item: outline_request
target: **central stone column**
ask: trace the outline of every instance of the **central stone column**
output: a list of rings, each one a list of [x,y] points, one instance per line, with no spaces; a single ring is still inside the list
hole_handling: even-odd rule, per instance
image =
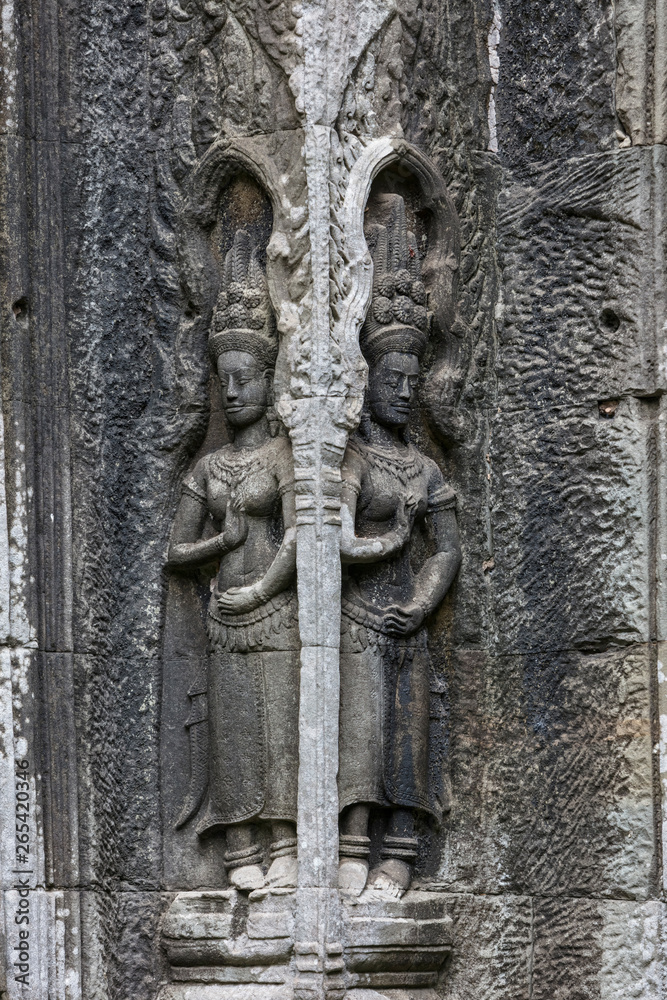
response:
[[[339,685],[340,596],[339,517],[340,464],[345,442],[345,432],[334,425],[331,398],[315,397],[297,405],[298,424],[292,431],[297,489],[297,559],[300,631],[302,640],[299,739],[298,850],[299,865],[295,951],[296,970],[295,996],[302,999],[344,996],[342,952],[337,884],[338,840],[338,800],[337,789]]]
[[[304,146],[312,296],[306,329],[301,332],[301,373],[306,374],[306,396],[300,400],[281,399],[280,411],[292,439],[297,495],[297,577],[301,655],[298,815],[298,884],[295,935],[295,997],[299,1000],[333,1000],[345,995],[341,918],[338,888],[338,743],[341,580],[340,561],[340,469],[349,431],[356,425],[363,391],[360,379],[353,374],[358,356],[357,336],[371,288],[367,289],[346,327],[332,321],[331,280],[336,263],[332,258],[332,195],[337,180],[334,169],[337,138],[334,129],[351,69],[365,45],[391,10],[388,4],[370,3],[360,13],[332,0],[312,0],[303,5],[303,64],[291,78],[292,88],[299,87],[296,104],[304,119]]]

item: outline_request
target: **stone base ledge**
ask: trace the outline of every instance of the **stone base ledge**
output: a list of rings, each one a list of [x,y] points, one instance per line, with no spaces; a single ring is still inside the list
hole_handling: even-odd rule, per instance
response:
[[[282,890],[245,896],[233,890],[179,893],[172,903],[163,921],[163,943],[171,964],[172,983],[159,995],[161,1000],[293,1000],[296,969],[294,950],[294,920],[295,892]],[[413,890],[397,901],[370,890],[357,899],[341,898],[343,966],[347,1000],[431,1000],[443,966],[451,951],[451,897],[442,893]],[[321,961],[314,954],[315,967]]]
[[[159,995],[158,1000],[295,1000],[292,986],[283,986],[240,984],[233,985],[213,984],[183,984],[169,984]],[[345,1000],[440,1000],[433,989],[388,989],[354,988],[345,993]]]

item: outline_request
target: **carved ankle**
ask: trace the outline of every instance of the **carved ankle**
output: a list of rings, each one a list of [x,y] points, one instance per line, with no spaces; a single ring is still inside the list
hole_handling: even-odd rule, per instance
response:
[[[418,842],[416,838],[391,836],[388,835],[384,837],[381,852],[381,858],[401,860],[409,865],[413,865],[417,859],[418,847]]]
[[[285,838],[271,843],[270,850],[270,857],[272,861],[278,858],[286,856],[296,857],[297,853],[297,838]]]
[[[341,834],[339,838],[339,853],[340,857],[361,859],[366,860],[370,857],[370,838],[366,836],[362,836]]]
[[[226,853],[223,858],[224,865],[228,873],[237,868],[255,865],[261,866],[263,860],[260,845],[251,845],[251,846],[240,850]]]

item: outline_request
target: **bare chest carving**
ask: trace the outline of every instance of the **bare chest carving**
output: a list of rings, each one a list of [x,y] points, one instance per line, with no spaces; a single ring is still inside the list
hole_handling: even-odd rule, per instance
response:
[[[209,511],[214,519],[223,525],[228,506],[251,517],[268,518],[276,513],[281,495],[278,478],[274,470],[281,460],[289,463],[289,457],[280,443],[267,442],[264,446],[243,452],[239,452],[230,447],[212,454],[208,460],[206,472],[206,499]]]
[[[186,946],[195,961],[236,948],[238,964],[288,962],[285,981],[296,996],[341,997],[344,969],[359,977],[365,959],[343,954],[333,936],[346,907],[368,900],[373,943],[383,920],[391,919],[377,972],[407,986],[417,984],[405,942],[400,943],[402,913],[413,912],[418,934],[427,902],[410,891],[425,829],[437,830],[448,809],[443,753],[446,686],[429,653],[428,626],[453,581],[459,561],[454,495],[438,464],[407,434],[419,388],[439,369],[445,332],[451,322],[458,236],[456,218],[441,177],[426,155],[381,132],[387,112],[372,92],[375,74],[394,114],[402,105],[388,67],[407,37],[404,22],[379,6],[355,16],[342,60],[361,60],[349,87],[330,74],[322,90],[314,63],[300,65],[301,37],[315,29],[311,11],[286,14],[279,6],[272,12],[240,9],[216,24],[192,81],[192,137],[216,134],[184,184],[181,247],[185,283],[197,310],[192,329],[206,334],[219,382],[224,419],[234,440],[200,457],[186,481],[172,536],[171,565],[183,567],[213,559],[206,615],[206,676],[197,684],[191,724],[191,759],[205,759],[204,778],[193,776],[179,827],[199,845],[220,844],[220,892],[229,892],[234,923],[249,928],[274,906],[279,923],[296,919],[294,942],[282,946],[260,935],[257,955],[249,938]],[[249,127],[247,91],[253,89],[259,124],[265,121],[269,82],[280,121],[288,122],[288,91],[297,117],[315,93],[323,116],[329,99],[337,128],[330,138],[310,125],[267,140]],[[189,924],[189,900],[174,905],[166,936],[169,948]],[[433,978],[448,947],[444,921],[425,975]],[[214,88],[224,88],[224,112],[215,112]],[[371,827],[382,830],[371,858]],[[326,186],[314,177],[326,162]],[[407,909],[386,910],[405,896]],[[226,228],[232,220],[236,229],[231,247]],[[257,207],[266,191],[271,211]],[[247,170],[253,184],[237,180]]]

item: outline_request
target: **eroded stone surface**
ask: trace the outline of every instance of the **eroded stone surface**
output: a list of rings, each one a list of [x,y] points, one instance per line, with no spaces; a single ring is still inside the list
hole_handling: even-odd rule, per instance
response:
[[[664,637],[655,583],[662,557],[664,149],[649,145],[664,138],[664,12],[654,3],[532,2],[333,5],[326,29],[318,5],[143,2],[77,5],[46,1],[30,13],[5,3],[2,22],[3,98],[0,149],[4,508],[0,518],[3,762],[6,788],[1,817],[12,816],[12,762],[29,752],[34,810],[35,997],[152,1000],[162,988],[172,1000],[287,1000],[291,991],[257,965],[250,985],[224,978],[232,966],[214,967],[210,981],[173,980],[159,943],[163,916],[177,892],[222,890],[224,844],[176,825],[191,784],[189,719],[205,674],[207,578],[165,576],[166,543],[182,479],[196,459],[229,443],[206,353],[217,265],[243,224],[270,244],[271,296],[284,345],[275,376],[303,478],[301,594],[308,706],[320,721],[301,735],[311,748],[301,815],[316,833],[303,854],[302,934],[328,920],[335,947],[335,731],[338,653],[336,476],[327,474],[325,506],[314,468],[336,469],[359,411],[363,368],[354,344],[371,298],[359,242],[364,206],[345,206],[347,192],[367,192],[352,170],[408,140],[401,171],[418,171],[419,153],[442,176],[459,229],[440,233],[438,272],[452,293],[437,317],[410,434],[456,492],[464,561],[449,594],[427,624],[438,704],[439,751],[452,807],[442,827],[419,822],[418,884],[445,891],[453,926],[451,959],[436,988],[354,987],[347,1000],[450,1000],[660,997],[664,991],[658,828],[656,642]],[[1,848],[7,950],[14,947],[12,869],[17,834],[11,822]],[[248,918],[248,939],[280,941],[271,911]],[[216,250],[200,254],[180,225],[185,215],[213,235]],[[317,945],[299,952],[303,969],[340,959]],[[489,95],[496,70],[497,155],[489,152]],[[400,170],[390,183],[418,213],[424,209]],[[244,175],[230,186],[222,176],[231,145]],[[370,828],[372,860],[377,860],[384,831],[380,820]],[[497,28],[498,67],[488,61],[491,24]],[[258,185],[273,194],[272,211],[259,210]],[[9,974],[3,986],[13,1000],[19,990]]]

